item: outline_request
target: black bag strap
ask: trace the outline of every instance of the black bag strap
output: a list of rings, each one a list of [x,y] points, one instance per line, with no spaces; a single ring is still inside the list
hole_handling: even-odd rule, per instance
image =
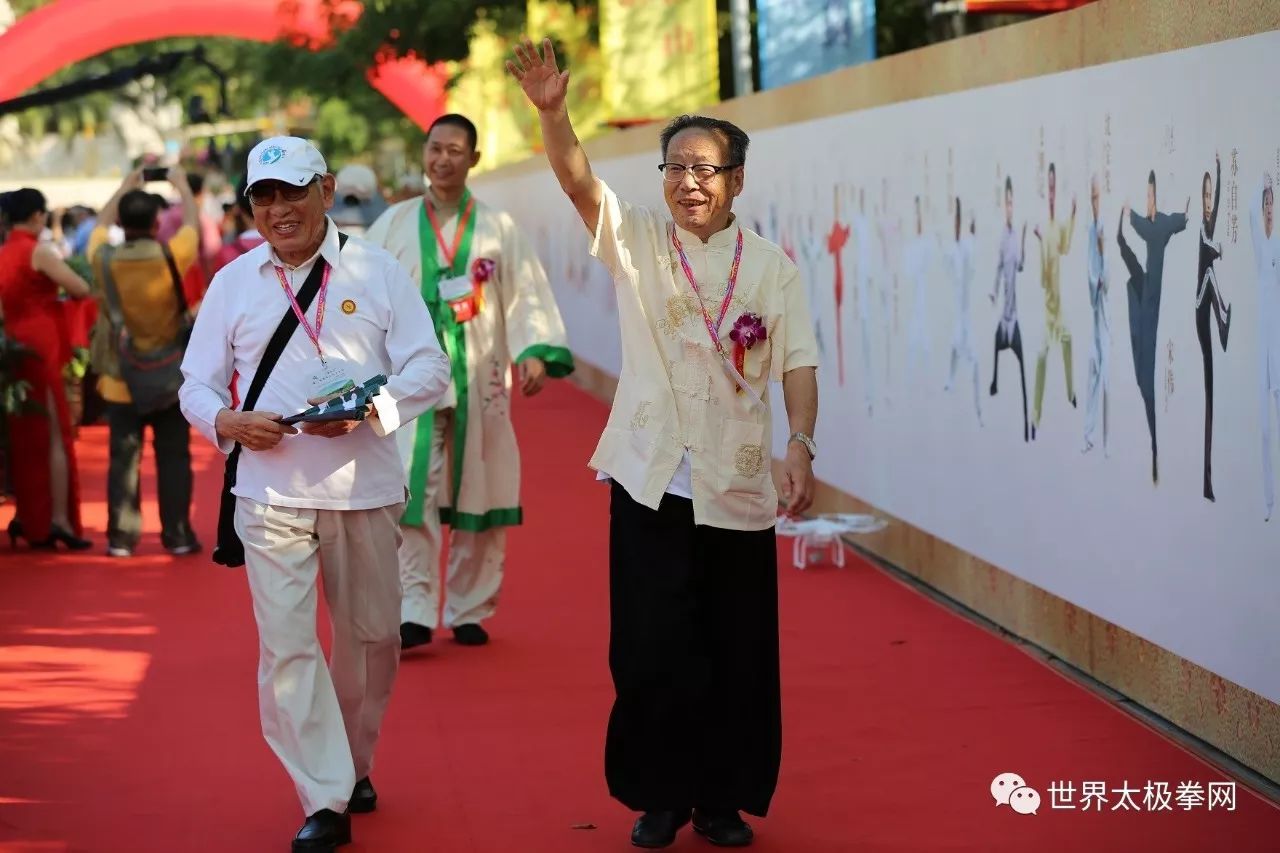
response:
[[[238,465],[242,447],[238,441],[233,447],[225,463],[223,489],[220,501],[217,544],[212,555],[213,562],[229,567],[244,566],[245,558],[243,546],[235,529],[234,520],[236,500],[232,490],[236,484]],[[291,305],[282,318],[267,346],[243,402],[241,411],[252,411],[274,367],[299,324]],[[319,259],[296,296],[301,312],[308,310],[320,287],[326,262]],[[339,251],[347,242],[349,235],[339,232]]]
[[[291,305],[286,311],[265,349],[261,360],[242,403],[241,411],[252,411],[271,373],[292,336],[299,323]],[[296,297],[301,310],[304,314],[309,308],[319,290],[327,263],[321,258],[313,267]],[[339,232],[339,251],[347,242],[349,235]]]
[[[188,308],[183,283],[170,247],[168,243],[163,241],[159,243],[171,274],[173,282],[180,315],[185,315]]]
[[[105,245],[100,250],[101,265],[100,274],[103,286],[104,304],[109,321],[114,328],[114,334],[118,335],[124,327],[121,305],[117,288],[111,268],[111,261],[114,255],[115,247],[110,245]]]

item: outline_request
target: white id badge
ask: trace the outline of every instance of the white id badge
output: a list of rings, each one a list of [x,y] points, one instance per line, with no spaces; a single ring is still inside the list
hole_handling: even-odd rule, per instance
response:
[[[327,364],[316,364],[317,370],[310,378],[310,390],[308,401],[310,405],[319,405],[334,398],[342,395],[355,388],[355,384],[341,367],[331,362]]]
[[[438,289],[439,297],[446,302],[454,302],[471,296],[473,291],[473,285],[469,276],[460,276],[442,279],[439,284]]]

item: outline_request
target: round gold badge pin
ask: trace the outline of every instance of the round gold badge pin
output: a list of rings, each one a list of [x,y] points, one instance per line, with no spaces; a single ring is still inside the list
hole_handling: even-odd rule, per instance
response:
[[[357,307],[356,302],[350,299],[346,299],[341,304],[341,309],[344,314],[350,315],[355,313]]]

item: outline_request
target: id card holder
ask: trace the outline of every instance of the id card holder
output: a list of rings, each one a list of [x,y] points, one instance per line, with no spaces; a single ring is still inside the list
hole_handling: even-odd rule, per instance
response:
[[[310,378],[308,403],[313,406],[317,406],[335,398],[343,395],[355,388],[355,384],[341,367],[333,363],[320,363],[315,365],[316,369]]]
[[[438,291],[440,299],[448,304],[452,311],[456,322],[464,323],[472,319],[478,313],[475,288],[469,276],[464,275],[442,279],[439,284]]]

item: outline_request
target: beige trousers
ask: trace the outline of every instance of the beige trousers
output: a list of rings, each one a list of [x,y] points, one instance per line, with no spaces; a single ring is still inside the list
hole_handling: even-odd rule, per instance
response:
[[[398,523],[403,504],[368,510],[318,510],[273,506],[238,497],[235,524],[245,548],[247,573],[260,640],[258,684],[263,735],[295,783],[305,814],[310,815],[323,808],[344,812],[355,782],[369,774],[380,729],[398,667],[400,585],[397,573]],[[333,633],[328,667],[317,636],[317,575],[321,575]]]
[[[443,542],[442,527],[439,518],[439,501],[446,471],[445,434],[452,426],[452,413],[450,409],[436,411],[424,497],[424,526],[401,525],[402,541],[399,549],[400,579],[403,592],[400,620],[436,629],[439,625],[440,579],[440,558]],[[505,564],[506,529],[500,527],[477,533],[450,530],[444,621],[446,627],[482,622],[495,612]]]

